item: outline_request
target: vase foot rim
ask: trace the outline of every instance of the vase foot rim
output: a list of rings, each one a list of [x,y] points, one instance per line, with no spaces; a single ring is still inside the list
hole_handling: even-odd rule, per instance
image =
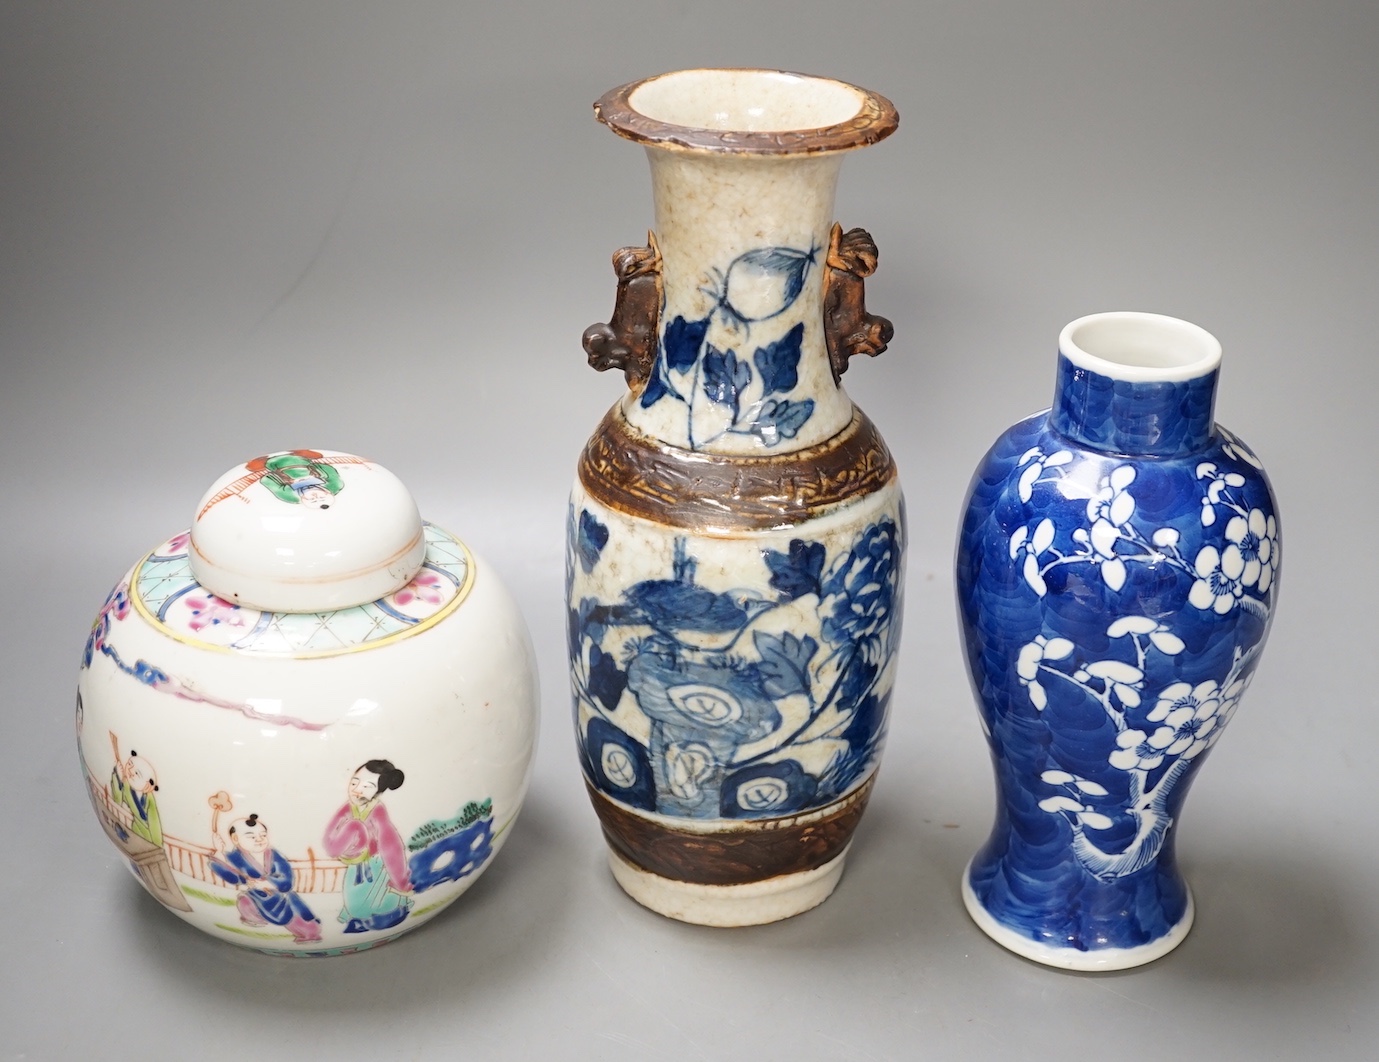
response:
[[[1108,972],[1134,968],[1151,962],[1174,950],[1184,940],[1191,928],[1195,917],[1195,905],[1189,891],[1184,916],[1163,936],[1146,944],[1128,948],[1109,948],[1090,950],[1054,946],[1038,942],[998,921],[981,903],[970,884],[970,864],[963,872],[961,884],[962,899],[969,915],[978,928],[998,944],[1023,957],[1048,966],[1078,972]]]
[[[847,848],[839,855],[815,869],[782,875],[755,882],[730,885],[710,885],[674,880],[635,867],[610,849],[608,855],[613,876],[625,892],[640,904],[658,913],[677,920],[704,926],[733,927],[766,924],[801,914],[823,903],[835,889],[842,875]]]

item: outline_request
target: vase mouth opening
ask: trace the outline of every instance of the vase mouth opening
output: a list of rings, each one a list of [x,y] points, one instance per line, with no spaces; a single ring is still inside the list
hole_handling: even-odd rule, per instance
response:
[[[1137,312],[1109,312],[1086,316],[1073,321],[1064,328],[1059,339],[1059,352],[1077,367],[1114,379],[1145,383],[1186,381],[1209,375],[1219,367],[1222,351],[1220,342],[1203,328],[1185,320],[1157,314]]]
[[[875,93],[835,79],[776,70],[756,69],[690,69],[659,75],[615,88],[594,103],[597,118],[623,137],[646,145],[676,150],[749,155],[795,155],[852,150],[878,142],[898,127],[898,115],[892,103]]]

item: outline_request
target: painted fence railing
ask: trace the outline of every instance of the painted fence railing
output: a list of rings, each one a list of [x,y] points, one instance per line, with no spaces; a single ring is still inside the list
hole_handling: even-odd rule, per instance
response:
[[[173,871],[177,874],[208,885],[225,887],[225,883],[212,872],[210,864],[217,854],[210,846],[199,845],[165,833],[163,847]],[[294,875],[294,889],[300,893],[338,893],[343,887],[345,866],[336,860],[318,858],[309,846],[306,859],[288,859]],[[108,822],[128,832],[131,828],[132,816],[128,809],[114,802],[107,787],[88,773],[88,786],[98,814]]]

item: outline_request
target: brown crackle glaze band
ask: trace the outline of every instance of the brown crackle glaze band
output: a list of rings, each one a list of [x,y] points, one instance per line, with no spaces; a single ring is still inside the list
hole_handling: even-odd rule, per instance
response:
[[[875,780],[875,773],[857,789],[827,809],[776,819],[747,820],[734,828],[706,833],[673,829],[623,807],[585,783],[609,845],[627,863],[663,878],[705,885],[736,885],[818,869],[840,855],[849,843],[869,799]]]
[[[885,487],[897,476],[894,460],[872,421],[859,409],[843,431],[823,443],[807,449],[759,457],[730,457],[672,447],[639,433],[628,424],[619,403],[608,412],[582,452],[578,468],[579,480],[591,497],[623,513],[708,533],[746,532],[787,527]]]

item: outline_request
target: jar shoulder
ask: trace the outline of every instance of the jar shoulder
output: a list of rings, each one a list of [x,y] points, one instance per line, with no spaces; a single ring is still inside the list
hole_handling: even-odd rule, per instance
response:
[[[364,700],[391,718],[431,713],[438,702],[495,700],[513,709],[503,715],[519,727],[535,725],[536,660],[527,627],[512,595],[482,559],[467,553],[468,575],[463,594],[437,570],[434,585],[413,583],[414,595],[433,594],[439,602],[402,602],[389,617],[382,605],[322,614],[278,614],[239,609],[197,587],[159,605],[159,591],[139,582],[142,560],[123,575],[97,611],[78,662],[82,685],[99,701],[128,699],[138,689],[164,700],[227,710],[210,714],[257,721],[259,701],[272,701],[272,714],[290,716],[309,729],[329,727],[357,715]],[[417,620],[403,610],[416,603],[426,612]]]

